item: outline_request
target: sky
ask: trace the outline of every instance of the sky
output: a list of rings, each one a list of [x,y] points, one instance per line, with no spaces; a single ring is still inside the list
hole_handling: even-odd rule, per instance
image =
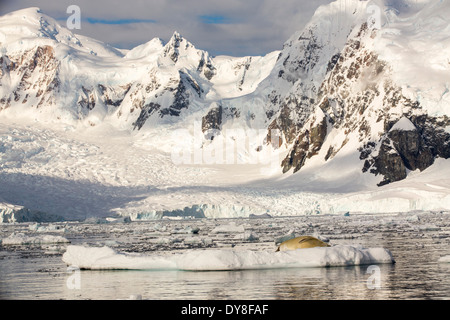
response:
[[[0,0],[0,15],[28,7],[39,7],[43,13],[55,18],[64,26],[71,13],[67,13],[67,8],[71,5],[77,5],[81,11],[81,29],[71,31],[100,40],[118,48],[129,49],[158,37],[167,42],[176,30],[198,49],[206,50],[213,55],[230,55],[234,56],[263,55],[276,50],[281,50],[284,43],[297,31],[302,29],[320,5],[332,2],[331,0],[168,0],[14,0]]]

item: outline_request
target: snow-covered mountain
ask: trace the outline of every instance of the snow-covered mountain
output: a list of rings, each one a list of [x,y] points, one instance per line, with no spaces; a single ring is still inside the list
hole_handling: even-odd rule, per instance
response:
[[[320,7],[308,25],[286,42],[271,73],[252,95],[228,101],[230,105],[238,106],[252,116],[245,119],[254,125],[269,129],[266,142],[271,140],[272,129],[280,130],[279,145],[290,150],[282,162],[282,172],[297,172],[306,166],[319,166],[334,160],[347,162],[352,159],[360,171],[376,175],[378,186],[406,178],[410,171],[423,171],[434,163],[436,158],[450,158],[449,112],[450,96],[449,88],[450,80],[450,23],[445,17],[450,11],[450,3],[446,1],[361,1],[339,0],[328,5]],[[263,108],[255,109],[256,96]]]
[[[246,94],[254,90],[260,81],[268,75],[276,59],[276,52],[263,57],[246,57],[242,58],[222,57],[211,57],[207,52],[197,49],[176,31],[165,46],[160,39],[154,39],[129,51],[119,50],[87,37],[76,35],[36,8],[31,8],[10,13],[0,19],[1,72],[0,105],[1,110],[36,110],[43,115],[40,119],[55,117],[69,121],[80,121],[93,126],[105,120],[135,129],[141,129],[151,117],[157,122],[161,119],[177,117],[182,113],[194,113],[212,101]]]
[[[0,170],[12,189],[19,190],[17,174],[24,174],[27,182],[34,185],[36,176],[46,177],[41,181],[58,190],[69,190],[63,179],[76,180],[84,200],[92,195],[84,193],[86,180],[105,199],[129,199],[111,209],[124,214],[171,210],[200,208],[210,216],[229,216],[277,210],[284,215],[303,205],[305,212],[334,212],[365,205],[373,211],[378,207],[368,200],[372,195],[393,194],[403,199],[406,193],[391,191],[421,184],[430,192],[439,192],[440,200],[431,205],[413,196],[396,209],[432,208],[438,202],[444,208],[448,207],[450,180],[440,181],[437,171],[447,168],[450,155],[450,23],[446,17],[450,14],[450,2],[435,0],[338,0],[330,4],[319,7],[306,27],[293,35],[282,48],[263,57],[214,57],[197,48],[176,32],[167,43],[157,38],[131,50],[120,50],[98,41],[72,33],[36,8],[25,9],[0,17],[0,117],[9,125],[26,118],[40,125],[34,132],[29,126],[21,133],[0,126]],[[369,191],[373,193],[353,195],[336,207],[335,198],[321,193]],[[3,200],[49,212],[47,207],[36,207],[34,200],[27,203],[10,200],[18,198],[11,194]],[[48,131],[62,124],[65,130],[58,138]],[[119,132],[126,132],[132,141],[115,137]],[[173,159],[174,150],[181,151],[181,159]],[[255,193],[243,188],[250,185],[260,191]],[[84,209],[76,208],[74,215],[82,215]],[[68,150],[78,159],[62,155]],[[225,163],[239,166],[210,167]],[[161,196],[162,190],[170,190],[170,195]],[[72,140],[76,135],[89,140]],[[90,205],[93,209],[98,205],[91,199]],[[257,164],[252,170],[244,165]],[[230,191],[238,186],[238,195]],[[69,137],[65,131],[77,133]],[[106,144],[105,137],[114,141]]]

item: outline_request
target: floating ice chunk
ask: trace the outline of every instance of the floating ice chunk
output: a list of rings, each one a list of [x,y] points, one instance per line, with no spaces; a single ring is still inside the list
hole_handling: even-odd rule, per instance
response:
[[[410,215],[412,216],[407,216],[407,218],[405,220],[409,222],[418,222],[420,221],[420,217],[417,215]]]
[[[245,231],[243,224],[238,226],[233,222],[227,225],[222,225],[218,226],[211,230],[211,233],[215,234],[220,233],[240,233]]]
[[[249,215],[249,219],[269,219],[273,217],[270,214],[266,213],[262,214],[251,214]]]
[[[110,223],[127,223],[131,222],[131,218],[129,217],[120,217],[116,218],[112,217],[106,217],[105,220]]]
[[[48,222],[63,221],[62,217],[57,216],[55,215],[47,214],[43,212],[32,211],[24,207],[9,204],[0,202],[0,224],[5,223],[10,223],[33,222]]]
[[[290,232],[290,233],[286,235],[275,239],[275,244],[277,245],[281,243],[295,238],[296,236],[295,232]]]
[[[180,229],[177,228],[172,231],[173,234],[199,234],[197,233],[201,230],[197,227],[195,227],[187,226],[187,227]]]
[[[254,233],[250,231],[245,231],[242,237],[243,240],[246,241],[255,241],[259,240],[259,236]]]
[[[148,242],[159,245],[168,245],[172,243],[171,239],[166,237],[158,237],[160,238],[152,239],[148,240]]]
[[[50,232],[48,231],[55,232],[65,232],[66,230],[66,226],[65,226],[50,224],[48,226],[42,225],[40,223],[37,223],[30,225],[29,228],[30,231],[41,232]]]
[[[328,237],[321,235],[316,232],[313,233],[313,237],[314,237],[324,242],[328,242],[327,243],[330,241]]]
[[[129,217],[131,220],[132,221],[140,221],[157,220],[161,219],[163,216],[163,212],[152,210],[151,211],[143,212],[139,212],[129,213]]]
[[[64,237],[51,235],[28,236],[22,233],[13,233],[8,237],[2,239],[2,245],[30,245],[28,244],[37,245],[43,244],[64,243],[70,243],[70,241]]]
[[[34,223],[36,224],[29,225],[29,230],[32,231],[37,231],[40,229],[41,225],[38,223]]]
[[[124,253],[119,253],[108,247],[97,248],[78,246],[69,246],[61,259],[68,265],[75,266],[82,269],[101,270],[112,269],[147,270],[163,270],[209,271],[287,268],[346,266],[377,264],[390,264],[395,262],[389,250],[382,248],[365,248],[357,246],[339,245],[340,246],[302,249],[290,251],[278,252],[242,250],[222,249],[200,250],[191,250],[184,253],[171,255],[148,255]]]
[[[195,237],[188,237],[183,240],[183,241],[185,245],[204,245],[205,243],[204,239],[203,238],[199,238],[194,236]]]
[[[158,257],[119,253],[108,247],[95,247],[73,246],[68,246],[68,247],[62,258],[67,265],[75,266],[81,269],[102,270],[126,269],[133,270],[159,270],[176,269],[176,263],[169,258],[165,257]]]
[[[129,217],[117,217],[119,218],[109,217],[104,218],[96,217],[92,217],[85,219],[84,223],[99,224],[103,224],[122,223],[127,223],[131,222],[131,218]]]
[[[56,255],[63,254],[65,251],[65,246],[63,245],[50,245],[52,246],[47,246],[44,253],[48,255]]]
[[[422,225],[418,226],[418,230],[421,231],[437,231],[441,230],[441,228],[435,225],[431,224],[424,224],[426,225]]]

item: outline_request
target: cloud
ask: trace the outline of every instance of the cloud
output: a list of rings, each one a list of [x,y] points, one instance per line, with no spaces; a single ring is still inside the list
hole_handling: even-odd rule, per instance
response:
[[[151,19],[130,19],[132,18],[126,19],[117,19],[113,20],[93,18],[88,17],[83,19],[83,21],[85,21],[91,24],[96,24],[117,25],[121,25],[139,23],[156,23],[156,21]]]
[[[77,32],[122,48],[131,48],[157,37],[167,41],[174,31],[178,31],[198,48],[206,50],[215,55],[226,54],[238,56],[251,55],[262,55],[282,48],[284,42],[294,33],[303,28],[319,5],[328,3],[332,0],[217,0],[94,0],[1,0],[0,15],[19,9],[35,6],[40,7],[42,11],[64,23],[64,17],[68,17],[66,10],[69,5],[77,5],[81,8],[82,28]]]

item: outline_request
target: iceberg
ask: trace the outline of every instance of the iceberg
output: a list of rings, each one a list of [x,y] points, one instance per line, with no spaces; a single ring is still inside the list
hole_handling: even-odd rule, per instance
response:
[[[0,200],[0,224],[5,223],[10,223],[33,222],[58,222],[65,220],[60,216],[37,211],[33,211],[25,207],[2,202]]]
[[[22,233],[12,233],[9,237],[3,238],[1,242],[3,246],[8,245],[34,245],[49,244],[66,243],[70,243],[69,240],[61,236],[48,235],[28,236]]]
[[[444,256],[440,258],[439,258],[438,262],[446,263],[450,263],[450,255],[445,255],[447,256]]]
[[[395,261],[390,251],[383,248],[364,248],[360,246],[348,245],[340,245],[329,247],[302,249],[291,251],[279,252],[227,249],[214,249],[192,250],[175,254],[144,254],[122,253],[108,247],[90,247],[75,245],[69,245],[62,258],[67,265],[89,270],[166,270],[189,271],[223,271],[265,269],[292,268],[330,267],[382,264],[393,264]]]
[[[243,225],[237,225],[233,222],[225,225],[220,225],[216,227],[212,230],[211,231],[212,234],[227,233],[242,233],[246,230],[245,229]]]

